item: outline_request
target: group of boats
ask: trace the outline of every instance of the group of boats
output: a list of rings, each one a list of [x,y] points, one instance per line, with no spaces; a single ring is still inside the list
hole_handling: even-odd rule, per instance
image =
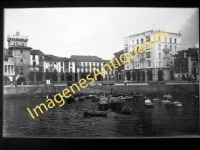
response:
[[[182,103],[178,101],[172,101],[172,95],[168,94],[166,95],[164,95],[163,98],[162,103],[164,103],[166,108],[171,108],[182,107]]]

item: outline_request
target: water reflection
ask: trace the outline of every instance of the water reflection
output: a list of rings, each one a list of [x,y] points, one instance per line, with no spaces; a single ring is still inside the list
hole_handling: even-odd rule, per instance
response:
[[[83,101],[76,101],[70,104],[66,104],[62,107],[56,106],[40,115],[33,120],[28,113],[26,109],[27,107],[32,108],[46,100],[44,99],[27,99],[23,98],[9,99],[3,99],[3,136],[10,137],[81,137],[140,137],[168,136],[183,135],[198,134],[198,109],[197,102],[193,99],[183,98],[178,100],[183,104],[183,108],[178,108],[166,109],[164,105],[161,102],[161,98],[154,96],[156,97],[150,97],[154,104],[154,108],[145,108],[143,98],[135,98],[132,100],[127,100],[123,101],[123,105],[129,106],[131,109],[131,115],[125,115],[108,109],[108,117],[99,117],[83,118],[83,109],[89,109],[98,110],[98,101],[92,101],[90,99]]]

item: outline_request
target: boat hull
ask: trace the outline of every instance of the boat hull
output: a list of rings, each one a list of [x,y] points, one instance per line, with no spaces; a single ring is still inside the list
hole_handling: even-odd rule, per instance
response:
[[[109,109],[109,105],[107,104],[99,104],[99,110],[108,110]]]
[[[92,117],[107,117],[107,113],[106,112],[98,111],[84,111],[84,117],[89,117],[87,116]]]

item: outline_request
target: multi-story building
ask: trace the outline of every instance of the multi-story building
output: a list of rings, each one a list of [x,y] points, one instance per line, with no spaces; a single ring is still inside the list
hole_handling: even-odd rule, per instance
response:
[[[8,49],[4,48],[3,50],[4,54],[4,85],[8,85],[13,84],[14,79],[15,75],[14,62],[13,56],[12,55]]]
[[[87,78],[85,77],[89,74],[91,74],[92,77],[93,75],[93,67],[95,67],[100,70],[101,72],[102,68],[103,65],[105,61],[106,63],[106,60],[104,60],[96,56],[92,56],[76,55],[72,55],[70,58],[71,61],[69,62],[73,62],[70,64],[74,67],[70,67],[70,69],[72,68],[74,72],[70,75],[72,75],[74,80],[77,81],[81,78]],[[98,81],[102,81],[103,79],[101,75],[100,74],[97,78]]]
[[[199,70],[198,55],[199,49],[197,48],[190,48],[187,50],[182,50],[178,52],[179,53],[173,56],[175,57],[174,61],[175,79],[182,80],[191,80],[192,76],[195,80],[199,80]]]
[[[40,81],[44,82],[44,62],[45,54],[39,50],[32,49],[30,52],[30,80],[33,81],[37,81],[35,82],[39,81],[42,82]]]
[[[45,55],[44,61],[43,65],[44,63],[44,71],[45,75],[44,80],[49,79],[52,81],[60,82],[62,81],[66,81],[66,76],[69,70],[68,63],[69,65],[69,58],[64,57],[60,57],[52,55]]]
[[[143,44],[145,45],[146,49],[146,51],[141,54],[138,53],[138,56],[133,59],[133,58],[129,57],[129,58],[131,62],[129,66],[125,66],[125,80],[129,80],[133,82],[137,82],[158,81],[173,79],[173,73],[174,75],[173,68],[173,54],[180,50],[181,42],[181,35],[179,31],[179,33],[175,33],[167,32],[169,37],[165,38],[166,35],[161,33],[159,29],[159,31],[150,30],[145,32],[124,37],[124,53],[128,55],[128,50],[132,51],[132,47],[138,50],[137,44]],[[160,33],[160,38],[161,42],[157,42],[157,44],[154,40],[154,35]],[[144,43],[144,42],[147,38],[146,42],[150,42],[150,44],[146,45]],[[134,53],[131,54],[134,55]]]
[[[17,84],[24,84],[27,82],[29,82],[30,62],[30,51],[32,48],[27,46],[28,38],[27,36],[20,36],[20,33],[18,32],[17,31],[15,35],[8,35],[7,37],[8,45],[8,49],[13,57],[14,63],[14,69],[15,75],[14,82],[15,80]]]
[[[115,79],[114,77],[115,82],[123,82],[125,78],[124,73],[124,64],[121,64],[119,67],[118,65],[115,61],[115,66],[118,66],[116,67],[118,68],[114,69]],[[120,58],[120,55],[123,54],[124,54],[124,50],[121,50],[115,53],[114,54],[116,58]]]

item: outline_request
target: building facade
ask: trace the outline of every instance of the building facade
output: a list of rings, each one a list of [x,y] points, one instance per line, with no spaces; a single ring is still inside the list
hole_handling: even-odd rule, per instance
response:
[[[29,77],[32,82],[44,82],[44,62],[45,54],[39,50],[32,49],[30,52],[30,73]]]
[[[27,46],[28,38],[28,36],[20,36],[20,33],[18,32],[17,31],[15,35],[8,35],[7,37],[8,45],[8,49],[13,57],[14,63],[14,69],[15,75],[14,82],[19,85],[20,84],[24,84],[27,82],[29,82],[30,62],[30,51],[32,48]]]
[[[60,57],[52,55],[45,55],[44,60],[43,66],[45,75],[44,78],[44,80],[49,79],[54,82],[65,82],[66,80],[66,78],[69,72],[69,58],[64,57]]]
[[[130,65],[124,67],[125,73],[125,80],[128,80],[132,82],[139,82],[160,81],[172,79],[174,78],[173,65],[173,60],[174,60],[173,56],[176,52],[180,50],[181,42],[181,34],[179,33],[174,33],[168,32],[168,36],[169,37],[165,38],[166,35],[162,34],[159,29],[159,31],[150,30],[142,33],[137,34],[124,37],[124,53],[127,54],[130,61]],[[144,40],[145,40],[147,39],[146,43],[147,42],[151,42],[149,44],[144,47],[146,47],[146,51],[141,54],[138,53],[138,56],[134,58],[134,59],[129,56],[128,50],[132,51],[133,47],[134,48],[138,51],[139,47],[135,47],[139,44],[144,44]],[[154,39],[155,34],[160,34],[160,38],[161,42],[155,42]]]
[[[91,77],[93,77],[93,69],[94,67],[98,69],[100,71],[102,71],[102,68],[103,64],[107,61],[105,60],[104,60],[96,56],[92,56],[76,55],[72,55],[70,58],[72,67],[70,67],[70,75],[73,76],[73,78],[72,76],[73,81],[77,81],[81,78],[87,78],[85,77],[89,74],[91,74]],[[101,75],[100,74],[97,78],[98,81],[102,81],[103,79]],[[73,72],[71,72],[71,71],[75,71]]]
[[[3,50],[4,54],[4,66],[3,64],[4,69],[3,67],[4,73],[4,85],[8,85],[13,84],[14,79],[15,75],[14,61],[13,57],[11,53],[8,49],[4,48]]]
[[[174,61],[175,79],[178,80],[188,80],[190,81],[193,77],[195,80],[199,80],[199,61],[198,57],[199,49],[197,48],[189,48],[188,50],[184,50],[177,52],[179,53],[173,56],[175,57]]]

